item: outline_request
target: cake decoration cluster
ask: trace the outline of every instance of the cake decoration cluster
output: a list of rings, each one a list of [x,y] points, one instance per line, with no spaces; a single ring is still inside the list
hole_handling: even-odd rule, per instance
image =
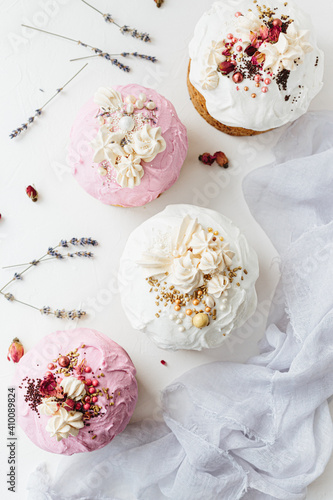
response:
[[[216,320],[219,313],[226,313],[228,309],[228,295],[231,290],[233,294],[237,291],[248,272],[240,266],[232,266],[235,253],[222,235],[211,227],[204,229],[197,219],[193,219],[187,215],[183,219],[176,231],[172,233],[161,233],[157,234],[150,248],[142,254],[139,264],[147,273],[146,281],[150,288],[150,293],[156,293],[155,301],[158,311],[155,315],[158,319],[163,312],[161,307],[165,308],[170,320],[176,323],[180,332],[184,332],[187,324],[189,328],[193,326],[200,329],[208,326],[211,320]]]
[[[19,387],[21,389],[25,388],[25,401],[32,411],[36,412],[39,419],[41,414],[50,417],[46,425],[46,429],[58,442],[71,436],[76,437],[81,429],[91,425],[93,419],[106,413],[106,409],[110,406],[114,406],[115,393],[109,393],[109,388],[101,385],[101,380],[105,376],[100,367],[97,375],[84,358],[86,345],[82,344],[79,348],[76,348],[65,355],[59,354],[59,356],[47,365],[47,370],[43,379],[33,379],[25,377]],[[97,437],[92,430],[88,430],[93,440]]]
[[[236,12],[233,27],[233,32],[228,33],[222,40],[212,41],[207,56],[207,65],[204,69],[201,82],[202,89],[213,90],[220,84],[220,76],[232,78],[237,91],[241,90],[240,84],[245,80],[253,83],[255,92],[250,92],[252,99],[257,97],[256,89],[260,89],[263,94],[267,93],[272,82],[275,81],[278,86],[279,90],[286,90],[290,72],[296,70],[299,65],[303,63],[307,53],[311,52],[313,48],[309,41],[310,31],[297,29],[295,21],[286,14],[282,14],[279,19],[276,15],[277,8],[271,9],[265,6],[261,6],[254,0],[256,7],[255,13],[250,8],[247,13]],[[250,91],[249,86],[245,85],[241,88],[246,92]],[[283,5],[288,6],[287,2]]]
[[[123,188],[133,188],[139,185],[144,174],[144,168],[142,163],[148,163],[153,161],[157,155],[166,149],[166,143],[161,132],[161,127],[156,127],[156,105],[154,101],[148,99],[144,93],[140,93],[137,97],[133,95],[127,95],[124,99],[120,93],[111,88],[100,88],[95,95],[94,101],[100,107],[97,117],[100,125],[97,135],[91,144],[94,151],[93,161],[99,165],[97,171],[109,183],[116,183]]]

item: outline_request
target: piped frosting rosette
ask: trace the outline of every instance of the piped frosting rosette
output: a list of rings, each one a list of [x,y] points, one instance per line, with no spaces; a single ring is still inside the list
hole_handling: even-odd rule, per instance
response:
[[[219,347],[233,330],[242,325],[254,312],[257,302],[255,283],[258,276],[258,262],[256,254],[249,246],[245,238],[229,219],[214,211],[190,205],[171,205],[164,210],[141,225],[130,236],[121,259],[119,275],[122,305],[133,327],[146,333],[159,347],[167,349],[197,349]]]
[[[254,2],[250,0],[225,0],[215,2],[209,11],[204,14],[197,24],[189,49],[191,62],[189,80],[205,99],[208,112],[217,121],[231,127],[242,127],[255,131],[264,131],[283,125],[296,119],[306,112],[311,101],[322,88],[324,61],[323,52],[318,49],[310,18],[291,1],[271,0]]]
[[[187,131],[180,121],[172,104],[166,99],[153,90],[135,85],[128,85],[123,87],[105,88],[101,87],[95,94],[94,99],[84,106],[72,128],[69,160],[79,183],[93,196],[108,204],[126,206],[141,206],[156,198],[173,184],[178,177],[187,152]]]

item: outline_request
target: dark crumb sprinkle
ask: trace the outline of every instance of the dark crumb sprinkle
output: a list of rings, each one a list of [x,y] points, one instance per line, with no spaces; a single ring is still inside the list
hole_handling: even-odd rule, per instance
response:
[[[291,96],[290,95],[286,95],[285,97],[285,101],[289,101],[289,100]]]
[[[283,69],[283,70],[278,73],[275,79],[280,91],[282,90],[286,91],[287,89],[287,85],[290,74],[290,70]]]
[[[42,381],[41,379],[32,380],[34,379],[28,379],[26,382],[26,393],[24,397],[25,401],[29,406],[32,410],[39,414],[38,410],[38,406],[42,401],[42,397],[39,391],[40,391],[40,385]]]
[[[317,55],[315,63],[315,67],[317,67],[319,62],[319,58]]]

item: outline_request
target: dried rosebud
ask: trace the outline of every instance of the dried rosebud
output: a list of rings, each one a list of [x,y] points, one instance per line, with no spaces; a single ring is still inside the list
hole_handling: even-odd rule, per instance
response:
[[[38,193],[36,189],[33,186],[29,185],[26,189],[26,193],[30,199],[34,202],[36,202],[38,199]]]
[[[7,358],[10,362],[11,359],[14,363],[18,363],[24,354],[24,348],[18,338],[14,338],[8,350]]]
[[[40,385],[40,391],[41,395],[45,396],[58,397],[56,398],[61,399],[64,397],[62,387],[58,385],[53,373],[46,375]]]
[[[246,55],[250,56],[249,57],[253,56],[256,52],[257,51],[256,47],[255,47],[250,44],[251,45],[248,45],[244,51]]]
[[[213,156],[208,153],[204,153],[204,154],[199,156],[199,161],[200,161],[206,165],[211,165],[213,164],[215,160],[215,156]]]
[[[73,400],[69,398],[64,402],[63,407],[66,411],[73,411],[76,405],[76,402]]]
[[[229,165],[227,164],[229,163],[228,159],[224,153],[220,151],[217,151],[214,156],[216,157],[216,161],[220,167],[228,168]]]
[[[263,41],[267,39],[268,38],[269,30],[267,26],[262,25],[260,28],[260,36]]]
[[[278,41],[280,34],[282,30],[280,26],[272,26],[274,27],[269,30],[268,39],[267,41],[272,42],[274,43]]]
[[[234,71],[235,67],[235,62],[231,61],[225,61],[221,63],[220,63],[218,67],[219,71],[224,75],[227,75],[233,71]]]

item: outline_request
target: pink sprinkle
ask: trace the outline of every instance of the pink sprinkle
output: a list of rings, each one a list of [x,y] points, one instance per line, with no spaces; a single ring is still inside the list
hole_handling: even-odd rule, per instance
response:
[[[90,366],[86,366],[85,368],[85,372],[88,373],[92,372],[91,371],[91,367]]]
[[[90,403],[91,399],[90,396],[85,396],[84,400],[86,403]]]
[[[234,44],[238,42],[238,39],[237,38],[233,38],[232,41]]]
[[[53,370],[54,368],[54,364],[53,363],[49,363],[47,366],[47,367],[49,370]]]
[[[98,397],[96,396],[95,395],[92,399],[93,403],[96,403],[98,401]]]
[[[45,374],[45,376],[52,375],[52,372],[50,371],[46,371]]]
[[[236,90],[239,91],[240,90],[238,85],[237,87],[236,85]]]
[[[242,14],[242,13],[238,11],[238,12],[235,13],[235,17],[237,17],[237,18],[243,15]]]
[[[98,380],[94,379],[92,382],[92,385],[95,387],[99,385],[99,384]]]
[[[238,45],[236,48],[237,51],[240,52],[242,51],[242,46]]]
[[[268,88],[264,86],[264,87],[261,88],[261,91],[264,93],[268,92]]]
[[[258,73],[257,75],[255,75],[254,79],[258,84],[261,80],[261,77]]]
[[[233,38],[233,34],[232,33],[228,33],[230,34],[227,34],[227,38],[230,40],[234,39]]]
[[[81,408],[81,403],[77,403],[75,408],[78,410],[82,409]]]
[[[85,385],[89,385],[87,386],[92,385],[92,380],[90,379],[86,379],[85,383],[87,384]]]
[[[85,403],[83,407],[84,409],[84,410],[88,411],[90,408],[90,404],[86,403],[86,405]]]
[[[89,387],[89,393],[92,394],[95,392],[95,388],[91,387],[90,389]]]
[[[161,364],[165,366],[167,365],[166,361],[165,360],[161,360]]]
[[[271,83],[271,79],[267,78],[265,80],[265,84],[268,85]]]

